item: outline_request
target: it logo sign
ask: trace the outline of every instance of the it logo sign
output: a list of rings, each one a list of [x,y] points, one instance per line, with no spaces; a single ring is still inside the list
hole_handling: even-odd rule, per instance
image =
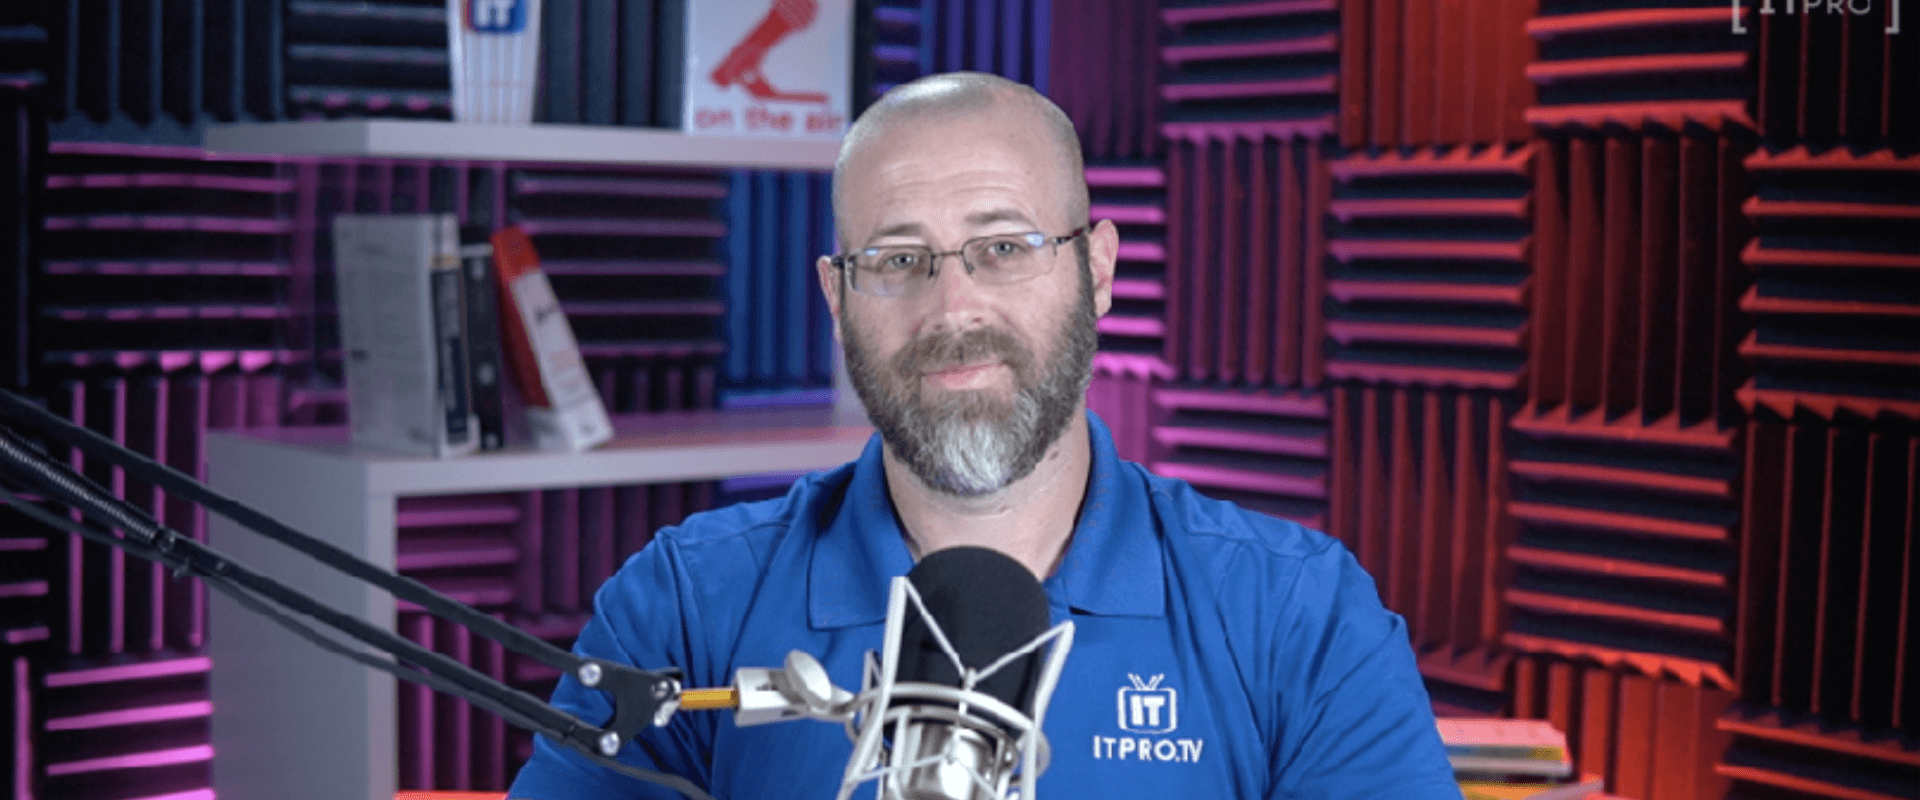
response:
[[[464,0],[465,20],[469,29],[481,33],[504,34],[518,33],[526,29],[528,13],[527,0]]]
[[[1133,733],[1168,733],[1178,727],[1178,695],[1172,687],[1163,688],[1159,686],[1165,675],[1156,675],[1144,682],[1139,675],[1128,673],[1131,687],[1122,687],[1118,692],[1118,724],[1122,730]]]
[[[1173,688],[1160,686],[1165,674],[1157,674],[1147,681],[1136,674],[1128,673],[1131,686],[1122,686],[1117,693],[1118,726],[1125,735],[1115,736],[1094,735],[1091,742],[1093,758],[1097,760],[1186,763],[1199,763],[1204,749],[1205,739],[1185,737],[1177,738],[1169,735],[1179,726],[1178,695]]]

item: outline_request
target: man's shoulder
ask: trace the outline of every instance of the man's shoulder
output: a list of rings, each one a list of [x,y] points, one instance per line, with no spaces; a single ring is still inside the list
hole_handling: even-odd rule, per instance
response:
[[[808,474],[795,481],[783,496],[733,504],[693,513],[677,524],[659,529],[654,542],[675,551],[684,558],[696,558],[704,554],[728,553],[730,557],[744,549],[750,557],[744,561],[728,558],[734,565],[762,567],[772,553],[772,544],[778,538],[795,533],[812,533],[825,526],[847,482],[852,464]]]

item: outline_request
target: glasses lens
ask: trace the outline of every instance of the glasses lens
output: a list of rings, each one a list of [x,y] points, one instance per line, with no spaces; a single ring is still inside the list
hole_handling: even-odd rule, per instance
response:
[[[879,295],[899,295],[909,293],[926,278],[932,259],[931,251],[923,247],[901,246],[902,247],[871,248],[861,251],[853,261],[855,273],[854,284],[856,290]]]
[[[1001,236],[985,237],[968,241],[964,256],[973,268],[975,280],[990,283],[1005,283],[1032,277],[1043,268],[1046,262],[1038,257],[1037,251],[1045,242],[1045,237],[1039,234],[1017,234]]]

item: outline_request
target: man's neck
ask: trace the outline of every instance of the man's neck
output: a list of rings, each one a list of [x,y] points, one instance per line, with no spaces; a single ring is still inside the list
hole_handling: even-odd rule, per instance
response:
[[[1072,416],[1069,425],[1030,474],[995,493],[978,497],[957,497],[932,490],[887,448],[884,463],[889,494],[915,556],[965,544],[992,548],[1018,560],[1042,580],[1057,568],[1071,535],[1087,488],[1091,459],[1090,435],[1083,408]]]

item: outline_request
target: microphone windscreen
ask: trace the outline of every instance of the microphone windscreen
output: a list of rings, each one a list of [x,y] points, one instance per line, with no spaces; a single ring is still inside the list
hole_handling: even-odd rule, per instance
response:
[[[1029,569],[1010,557],[989,548],[959,547],[926,554],[907,575],[929,613],[965,665],[978,670],[1032,641],[1048,629],[1049,614],[1046,594]],[[896,680],[959,686],[962,678],[918,614],[908,612],[903,626]],[[1021,710],[1029,711],[1043,659],[1031,654],[981,681],[975,688]]]

